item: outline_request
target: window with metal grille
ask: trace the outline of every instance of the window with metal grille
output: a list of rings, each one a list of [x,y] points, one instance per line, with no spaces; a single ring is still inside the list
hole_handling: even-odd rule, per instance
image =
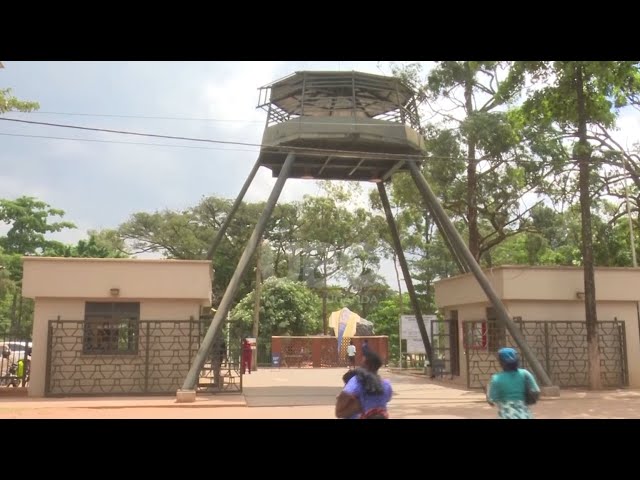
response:
[[[140,313],[140,304],[136,302],[85,302],[85,317],[83,349],[83,354],[102,355],[138,354],[139,321]]]
[[[487,347],[487,323],[483,321],[472,321],[463,323],[465,331],[464,332],[464,340],[465,348],[475,350],[485,350]]]

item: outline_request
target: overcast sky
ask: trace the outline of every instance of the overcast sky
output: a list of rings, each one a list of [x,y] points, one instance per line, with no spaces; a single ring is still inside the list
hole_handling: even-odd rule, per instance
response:
[[[40,114],[9,114],[5,117],[106,128],[260,144],[266,113],[257,109],[259,87],[298,70],[352,70],[386,74],[390,73],[388,62],[146,62],[23,62],[3,61],[5,68],[0,70],[0,88],[11,87],[18,98],[40,102]],[[73,243],[86,236],[86,229],[115,228],[134,212],[184,208],[197,204],[202,197],[212,195],[235,199],[257,156],[257,149],[250,147],[227,146],[129,136],[52,127],[0,122],[0,134],[36,135],[116,142],[134,142],[146,145],[93,142],[0,135],[0,198],[15,198],[22,195],[34,196],[66,212],[65,218],[77,224],[79,228],[55,236],[60,240]],[[245,198],[250,201],[265,200],[274,182],[270,171],[262,168]],[[319,192],[314,181],[289,180],[280,201],[299,199],[305,194]],[[636,140],[640,131],[640,114],[628,113],[621,120],[618,138]],[[382,272],[392,287],[396,284],[392,265],[386,263]],[[122,116],[176,117],[180,120],[121,117]],[[148,145],[153,144],[188,145],[191,149]],[[74,113],[114,116],[63,115]]]

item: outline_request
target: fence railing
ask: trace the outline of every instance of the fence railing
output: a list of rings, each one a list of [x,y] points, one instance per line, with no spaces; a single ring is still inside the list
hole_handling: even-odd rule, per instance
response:
[[[386,366],[388,362],[388,336],[373,336],[343,337],[339,343],[337,337],[321,336],[273,336],[271,345],[272,357],[278,357],[278,366],[304,368],[343,367],[348,366],[347,349],[349,342],[353,341],[356,348],[356,364],[362,364],[362,351],[365,339],[368,343],[368,347],[379,355]]]
[[[555,385],[562,387],[587,387],[589,383],[589,359],[587,339],[586,323],[579,321],[515,321],[533,353],[541,363]],[[469,388],[481,388],[487,385],[492,374],[500,370],[500,366],[496,356],[497,350],[504,346],[517,347],[511,335],[494,322],[478,321],[463,321],[463,336],[467,369],[467,383]],[[617,388],[628,385],[625,321],[598,321],[598,335],[602,384],[606,387]],[[526,359],[522,358],[522,368],[527,368]]]
[[[200,346],[207,327],[205,320],[144,320],[93,322],[82,320],[49,320],[45,392],[47,396],[100,395],[172,394],[181,386]],[[241,391],[242,385],[237,369],[240,353],[240,343],[239,339],[224,348],[227,354],[223,356],[217,351],[210,352],[198,383],[210,386],[209,391]]]

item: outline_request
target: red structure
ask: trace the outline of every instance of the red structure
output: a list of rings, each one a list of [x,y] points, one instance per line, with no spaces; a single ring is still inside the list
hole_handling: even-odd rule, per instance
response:
[[[364,340],[368,340],[369,349],[378,353],[386,365],[388,358],[388,336],[370,336],[344,337],[339,347],[336,337],[322,336],[273,336],[271,352],[273,357],[280,357],[280,366],[284,367],[311,368],[346,367],[348,365],[346,349],[352,339],[356,348],[356,365],[360,365],[362,361],[362,344]]]

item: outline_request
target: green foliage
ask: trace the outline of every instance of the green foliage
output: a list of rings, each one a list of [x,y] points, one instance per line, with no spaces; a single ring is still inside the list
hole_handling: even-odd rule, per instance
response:
[[[509,109],[521,90],[521,85],[515,82],[506,85],[502,81],[511,67],[508,62],[439,61],[423,82],[419,77],[420,71],[414,67],[396,73],[411,79],[414,84],[422,84],[421,95],[434,113],[432,122],[423,127],[428,158],[423,167],[423,173],[454,221],[463,220],[470,252],[479,260],[497,245],[526,228],[526,213],[519,208],[522,196],[536,187],[540,180],[539,168],[533,163],[526,161],[530,154],[521,145],[524,124],[523,116],[512,113]],[[405,208],[422,209],[420,198],[408,175],[398,175],[393,181],[392,192],[394,199]],[[412,215],[413,225],[427,237],[419,228],[416,215]],[[421,247],[424,256],[428,255],[424,249],[429,247],[425,244]],[[424,228],[429,229],[431,221],[426,220]],[[436,110],[433,106],[436,102],[442,106]],[[430,237],[433,241],[437,236],[433,231]]]
[[[25,101],[18,100],[16,97],[11,94],[12,90],[9,88],[4,89],[0,89],[0,114],[13,111],[30,112],[39,109],[39,105],[37,102]]]
[[[125,252],[121,242],[113,237],[113,231],[95,232],[89,231],[89,240],[79,240],[76,245],[67,245],[60,243],[53,244],[44,252],[44,256],[67,257],[100,258],[127,258],[128,256]]]
[[[399,353],[399,323],[401,314],[411,314],[413,313],[410,307],[410,299],[408,294],[403,294],[402,301],[403,308],[401,313],[399,303],[401,302],[397,293],[393,296],[380,302],[372,312],[368,315],[367,319],[373,323],[376,335],[389,335],[389,348],[390,358],[397,361]]]
[[[259,331],[260,338],[268,338],[280,335],[304,335],[321,333],[320,298],[303,283],[284,278],[271,277],[263,282],[260,298]],[[247,335],[251,330],[253,322],[254,292],[250,292],[242,299],[231,312],[231,319],[234,324],[233,329],[236,335]]]
[[[77,228],[74,224],[66,221],[49,223],[50,217],[61,217],[65,214],[63,210],[52,208],[44,202],[31,197],[24,196],[13,200],[0,199],[0,221],[9,224],[10,228],[5,237],[0,238],[0,245],[6,253],[33,254],[41,253],[54,243],[45,239],[46,234],[60,231],[67,228]]]

